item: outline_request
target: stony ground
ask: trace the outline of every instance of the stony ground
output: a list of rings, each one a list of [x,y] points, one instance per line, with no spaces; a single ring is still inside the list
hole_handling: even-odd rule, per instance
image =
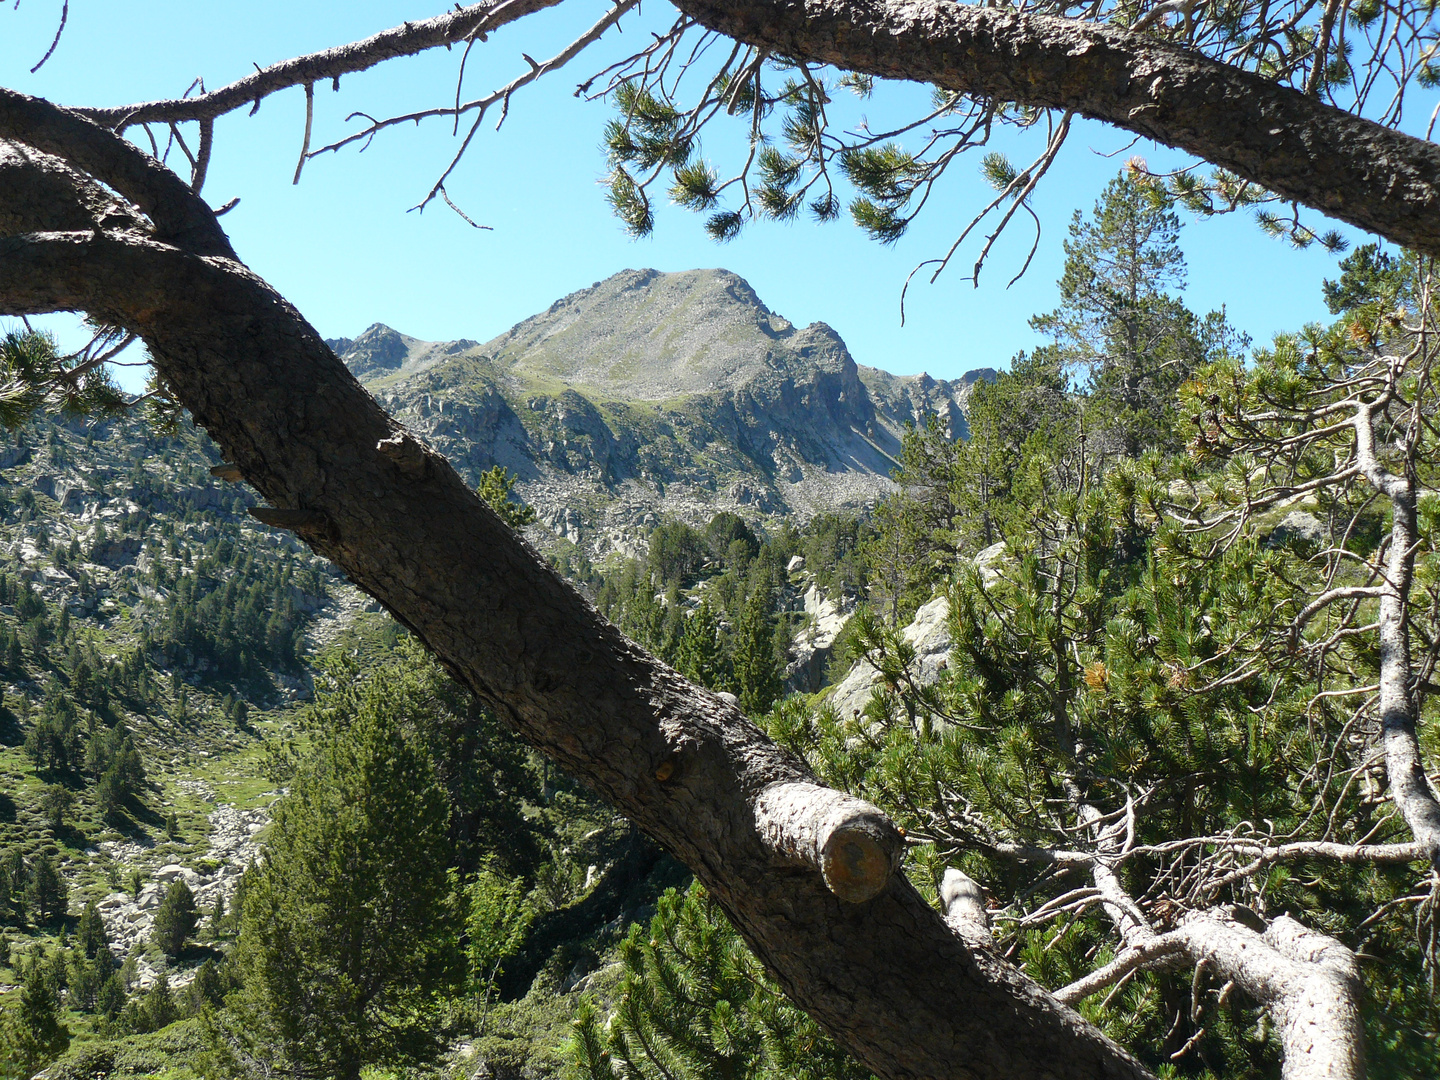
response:
[[[133,841],[109,841],[101,845],[116,863],[142,872],[147,879],[136,894],[123,891],[112,892],[97,904],[115,955],[122,960],[136,952],[137,962],[133,986],[150,987],[164,970],[173,987],[187,985],[194,976],[194,968],[173,968],[154,949],[146,949],[157,911],[173,881],[184,880],[194,895],[204,920],[220,900],[229,911],[245,868],[261,854],[257,836],[270,821],[267,808],[243,809],[218,801],[208,816],[210,829],[206,853],[188,866],[172,861],[155,867],[153,851]],[[178,781],[199,797],[215,800],[214,792],[206,782]]]

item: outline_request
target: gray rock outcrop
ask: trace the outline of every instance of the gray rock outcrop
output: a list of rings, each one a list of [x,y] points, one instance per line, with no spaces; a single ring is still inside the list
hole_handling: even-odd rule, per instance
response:
[[[916,653],[911,675],[920,685],[935,682],[948,662],[953,643],[949,627],[949,602],[942,593],[921,607],[903,633],[903,639],[914,647]],[[852,718],[865,709],[877,685],[879,676],[874,666],[864,659],[858,661],[827,700],[840,718]],[[983,549],[972,560],[987,591],[999,580],[1007,551],[1006,544],[1002,541]]]
[[[948,626],[949,606],[947,598],[941,594],[921,607],[910,624],[903,630],[903,638],[915,648],[914,673],[917,681],[927,683],[938,679],[943,664],[947,661],[953,643]],[[836,688],[828,700],[840,718],[851,718],[864,710],[878,683],[878,673],[872,664],[862,658]]]
[[[1325,524],[1314,514],[1304,510],[1293,510],[1278,523],[1266,539],[1267,546],[1278,547],[1289,545],[1298,545],[1310,547],[1323,543],[1326,536]]]
[[[787,665],[784,681],[785,692],[814,693],[820,689],[826,668],[833,656],[835,643],[854,609],[853,603],[843,606],[822,595],[813,582],[803,596],[806,624],[798,633],[791,646],[792,661]]]

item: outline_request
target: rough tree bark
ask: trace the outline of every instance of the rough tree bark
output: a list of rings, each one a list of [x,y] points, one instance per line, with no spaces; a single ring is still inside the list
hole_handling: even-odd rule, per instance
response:
[[[145,236],[133,232],[49,231],[46,199],[10,213],[26,231],[0,239],[0,311],[13,314],[82,309],[143,336],[159,373],[247,479],[274,505],[267,519],[288,526],[383,604],[521,735],[607,798],[695,872],[788,993],[881,1077],[1140,1077],[1148,1074],[1131,1056],[988,950],[970,948],[900,875],[891,875],[873,900],[846,903],[825,885],[821,854],[860,839],[860,874],[894,862],[893,827],[874,809],[818,787],[809,806],[794,797],[815,780],[803,763],[769,741],[732,706],[693,686],[623,637],[495,516],[445,461],[388,418],[295,309],[231,255],[219,229],[192,229],[203,203],[174,176],[166,193],[140,165],[141,152],[75,114],[0,91],[0,138],[21,138],[72,161],[83,152],[86,171],[131,200],[173,199],[172,218],[187,223]]]
[[[956,885],[946,899],[967,933],[956,933],[893,869],[900,849],[892,826],[878,811],[817,786],[804,764],[771,743],[729,704],[693,686],[625,639],[511,533],[441,458],[386,416],[297,312],[239,261],[210,209],[179,179],[105,127],[45,103],[0,90],[0,229],[0,314],[83,310],[142,336],[161,375],[247,479],[273,504],[260,518],[293,530],[381,602],[518,732],[612,802],[695,871],[787,993],[881,1077],[1138,1077],[1148,1075],[1127,1053],[987,949],[971,895]],[[794,0],[790,3],[677,0],[700,23],[780,54],[1032,105],[1067,108],[1191,151],[1279,193],[1419,250],[1440,254],[1440,155],[1435,148],[1143,35],[1069,21],[928,0]],[[111,128],[148,118],[205,121],[284,85],[309,85],[402,53],[467,39],[478,30],[549,5],[546,0],[510,0],[381,34],[364,49],[330,50],[201,98],[97,115]],[[1340,971],[1314,1000],[1271,999],[1307,1024],[1318,1018],[1354,1034],[1353,978]],[[1266,945],[1307,970],[1329,964],[1328,945],[1281,926]],[[1207,952],[1222,967],[1233,926]]]

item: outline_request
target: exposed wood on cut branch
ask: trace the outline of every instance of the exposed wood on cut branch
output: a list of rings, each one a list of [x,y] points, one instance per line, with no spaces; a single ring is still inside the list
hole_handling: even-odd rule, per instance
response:
[[[1149,36],[1099,24],[938,0],[673,0],[678,8],[709,28],[785,57],[823,63],[881,77],[931,83],[948,90],[1007,102],[1069,110],[1195,154],[1277,194],[1421,252],[1440,256],[1440,147],[1359,118],[1293,90]]]
[[[971,943],[986,946],[991,945],[989,918],[984,893],[980,885],[957,868],[947,868],[942,879],[939,891],[948,924]]]
[[[831,891],[842,900],[853,904],[868,901],[883,891],[904,857],[904,838],[889,817],[872,804],[831,789],[808,783],[779,783],[764,789],[756,803],[756,824],[762,838],[782,858],[798,861],[819,870]]]

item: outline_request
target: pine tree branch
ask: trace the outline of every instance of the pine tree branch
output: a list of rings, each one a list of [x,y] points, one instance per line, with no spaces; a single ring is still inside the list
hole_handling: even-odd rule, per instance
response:
[[[476,4],[430,19],[408,22],[359,41],[293,58],[265,68],[220,88],[189,98],[168,99],[115,107],[75,110],[104,127],[119,128],[155,122],[172,123],[212,119],[244,107],[254,106],[272,94],[293,87],[309,85],[328,80],[337,85],[342,76],[364,71],[383,62],[435,48],[480,39],[504,25],[558,4],[561,0],[500,0],[496,2]]]
[[[1262,77],[1144,34],[1109,26],[1020,11],[935,0],[675,0],[678,8],[706,27],[790,59],[827,63],[863,74],[922,82],[969,95],[1034,107],[1069,110],[1199,156],[1277,194],[1421,252],[1440,254],[1440,147],[1345,112]]]
[[[158,238],[199,254],[235,258],[235,253],[210,208],[181,178],[143,151],[74,111],[63,109],[43,100],[0,88],[0,139],[8,139],[62,159],[70,167],[104,183],[140,209],[154,224]]]

